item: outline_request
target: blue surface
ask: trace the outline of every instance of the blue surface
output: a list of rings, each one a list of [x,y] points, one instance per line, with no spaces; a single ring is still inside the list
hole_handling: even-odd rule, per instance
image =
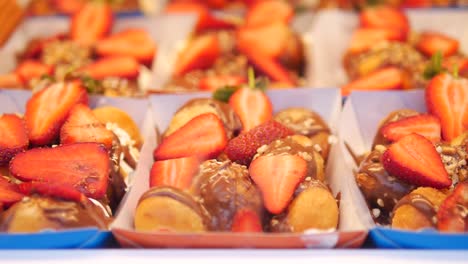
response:
[[[60,231],[45,231],[36,233],[20,234],[12,234],[0,233],[0,249],[65,249],[88,248],[102,248],[111,247],[113,244],[113,237],[110,231],[103,231],[96,228],[84,228],[80,229],[75,229]]]

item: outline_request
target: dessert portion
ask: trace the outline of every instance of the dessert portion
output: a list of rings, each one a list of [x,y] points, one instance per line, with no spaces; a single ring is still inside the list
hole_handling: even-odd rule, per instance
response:
[[[161,91],[184,91],[205,90],[212,91],[229,86],[237,86],[246,84],[248,77],[248,68],[254,66],[258,76],[263,76],[269,79],[272,87],[294,87],[303,83],[305,62],[304,55],[304,45],[299,35],[292,30],[289,24],[294,14],[293,6],[289,2],[278,0],[258,2],[246,11],[245,17],[234,18],[227,16],[216,16],[202,3],[177,1],[166,6],[166,13],[196,13],[199,18],[193,37],[188,40],[185,48],[181,50],[174,67],[172,78]]]
[[[183,105],[173,117],[154,152],[154,163],[149,173],[150,189],[141,196],[135,212],[134,226],[137,231],[203,232],[207,231],[258,232],[302,232],[309,229],[332,230],[337,228],[339,215],[338,203],[328,186],[328,178],[325,172],[326,160],[323,149],[329,149],[329,140],[317,140],[316,135],[324,133],[331,137],[330,129],[317,113],[305,108],[286,108],[275,114],[270,100],[264,92],[256,87],[244,86],[234,91],[228,98],[223,96],[227,103],[217,101],[219,94],[214,94],[215,99],[195,99]],[[227,112],[231,118],[225,119]],[[161,197],[154,193],[162,193]]]
[[[33,94],[27,103],[24,115],[4,113],[0,117],[0,165],[1,169],[0,182],[0,202],[3,211],[0,215],[0,232],[36,232],[45,229],[60,229],[95,226],[101,229],[106,229],[127,189],[129,182],[129,174],[133,172],[139,159],[139,151],[142,141],[138,128],[132,119],[122,110],[106,106],[91,109],[88,105],[88,95],[81,83],[75,81],[55,83]]]
[[[424,88],[432,77],[442,68],[452,72],[454,67],[458,68],[459,74],[468,77],[468,58],[466,54],[462,54],[459,48],[459,41],[450,36],[437,32],[426,31],[416,32],[412,30],[409,20],[404,11],[394,7],[387,6],[365,7],[359,14],[359,27],[355,30],[343,59],[343,64],[350,82],[342,87],[342,94],[347,95],[354,90],[390,90]]]
[[[38,86],[43,87],[51,82],[60,81],[66,81],[74,79],[81,79],[89,93],[111,96],[140,96],[145,94],[138,85],[137,80],[141,66],[150,66],[156,51],[156,45],[150,34],[145,30],[137,28],[130,28],[114,33],[110,33],[113,25],[113,15],[110,5],[104,1],[90,1],[82,6],[79,11],[70,16],[70,24],[69,31],[50,36],[45,36],[30,40],[23,51],[17,55],[17,65],[14,72],[0,74],[0,87],[9,88],[23,88],[34,89]]]
[[[428,113],[419,113],[413,110],[403,109],[390,113],[382,122],[374,139],[371,152],[362,161],[355,176],[356,181],[367,203],[372,217],[376,224],[396,228],[414,230],[432,228],[448,232],[467,232],[467,212],[468,156],[468,79],[446,73],[439,73],[428,83],[425,96]]]

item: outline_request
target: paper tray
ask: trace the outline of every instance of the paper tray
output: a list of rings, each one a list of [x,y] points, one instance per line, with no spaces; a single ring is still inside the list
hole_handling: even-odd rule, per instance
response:
[[[165,130],[177,109],[190,99],[211,97],[209,93],[192,93],[194,94],[150,96],[150,100],[154,124],[151,129],[145,131],[145,144],[138,169],[135,184],[112,227],[112,231],[122,247],[144,247],[211,248],[306,248],[360,247],[368,234],[363,228],[356,228],[353,224],[356,220],[350,219],[348,210],[344,207],[350,202],[344,200],[348,198],[342,195],[340,210],[340,227],[338,231],[328,232],[313,232],[298,234],[285,233],[281,234],[262,233],[258,234],[236,234],[228,232],[212,232],[197,234],[166,233],[160,232],[149,233],[133,231],[133,218],[135,209],[140,197],[149,187],[149,172],[153,162],[153,151],[157,145],[155,127],[160,131]],[[268,93],[274,107],[274,112],[292,106],[308,108],[317,111],[330,126],[332,131],[336,131],[337,123],[341,107],[341,98],[337,89],[294,89],[272,91]],[[330,185],[335,195],[343,188],[342,183],[333,164],[337,164],[337,157],[339,150],[334,143],[331,149],[327,169]]]
[[[107,230],[100,230],[96,228],[77,228],[60,231],[46,230],[36,233],[12,234],[4,233],[0,233],[0,249],[37,249],[74,248],[100,248],[108,246],[114,241],[111,232]],[[111,105],[120,108],[129,114],[140,128],[143,132],[144,121],[148,108],[148,100],[93,96],[90,99],[90,106],[93,108],[97,106]],[[5,113],[24,113],[26,103],[32,94],[28,91],[16,90],[0,90],[0,114]],[[127,198],[124,197],[123,201]]]
[[[349,197],[353,204],[349,206],[354,209],[352,211],[357,217],[352,218],[361,221],[355,225],[370,230],[370,238],[378,247],[387,248],[420,248],[443,249],[468,249],[468,234],[454,234],[440,233],[435,230],[413,231],[407,231],[382,227],[378,227],[374,224],[363,196],[360,191],[356,183],[353,172],[357,167],[354,163],[351,156],[344,146],[345,141],[357,155],[370,150],[374,136],[377,130],[380,121],[392,111],[404,108],[409,108],[421,112],[426,112],[424,97],[424,91],[419,90],[407,92],[360,92],[352,93],[345,104],[341,117],[339,132],[342,163],[344,166],[339,168],[346,181],[348,188],[344,189],[343,194]]]

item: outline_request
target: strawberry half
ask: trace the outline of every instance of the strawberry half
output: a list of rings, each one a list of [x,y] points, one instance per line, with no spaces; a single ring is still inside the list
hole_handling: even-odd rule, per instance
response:
[[[353,91],[364,90],[368,90],[373,91],[402,89],[404,85],[405,81],[405,74],[403,70],[397,67],[388,67],[386,68],[379,69],[365,76],[359,78],[349,83],[341,88],[342,95],[345,96],[349,95]]]
[[[96,53],[101,56],[130,56],[141,62],[151,62],[156,52],[156,45],[152,38],[147,32],[141,29],[128,29],[110,36],[97,42],[95,48]]]
[[[53,67],[49,65],[43,63],[39,61],[33,60],[25,60],[18,65],[15,71],[17,75],[22,81],[22,82],[27,84],[29,81],[35,78],[38,78],[44,75],[48,75],[52,74],[53,70]]]
[[[128,56],[113,56],[101,58],[90,64],[80,69],[79,72],[83,73],[88,75],[94,79],[103,79],[107,77],[117,77],[133,79],[137,77],[139,73],[140,65],[138,61],[134,57]]]
[[[229,99],[229,104],[240,119],[243,127],[244,132],[248,131],[253,128],[268,121],[272,118],[273,113],[273,109],[272,104],[269,98],[262,90],[248,87],[243,87],[234,92]]]
[[[252,162],[249,168],[249,172],[253,180],[257,185],[262,193],[263,200],[265,207],[270,213],[277,214],[281,213],[289,204],[298,185],[302,182],[306,175],[307,171],[307,162],[299,156],[293,155],[274,155],[272,156],[261,156]]]
[[[27,149],[29,141],[26,125],[23,119],[13,114],[4,114],[0,116],[0,166],[8,164],[11,159],[18,153]]]
[[[186,157],[191,156],[196,156],[201,160],[213,158],[217,157],[225,148],[228,140],[223,122],[220,120],[218,116],[212,113],[205,113],[194,118],[169,136],[165,138],[159,146],[155,149],[154,154],[155,160],[162,160]]]
[[[427,56],[433,56],[436,52],[440,51],[444,57],[447,57],[454,54],[458,52],[459,46],[459,42],[455,39],[440,33],[430,32],[423,32],[420,36],[418,41],[416,45],[416,48]]]
[[[237,163],[244,165],[248,165],[256,153],[258,148],[264,145],[269,144],[274,141],[288,136],[293,135],[293,131],[288,128],[280,123],[275,121],[271,120],[252,129],[245,133],[241,134],[235,138],[230,141],[227,146],[225,152],[229,159]]]
[[[179,56],[175,66],[174,73],[176,76],[180,76],[190,71],[198,69],[203,69],[211,67],[219,56],[221,52],[220,45],[219,41],[216,35],[212,34],[207,34],[197,37],[192,40],[187,48],[185,48]]]
[[[13,72],[11,73],[9,73],[0,75],[0,87],[11,88],[15,88],[23,86],[22,81],[17,73]]]
[[[386,150],[382,156],[382,162],[384,167],[389,174],[399,178],[404,181],[419,186],[431,187],[439,189],[449,187],[452,182],[447,173],[439,155],[431,141],[420,135],[414,133],[403,137],[394,143]]]
[[[92,45],[98,40],[104,37],[110,30],[112,26],[113,17],[112,12],[110,5],[104,2],[95,2],[91,1],[84,5],[78,12],[74,14],[71,20],[71,26],[70,33],[71,39],[80,43],[84,45]]]
[[[18,185],[19,192],[25,195],[39,194],[45,196],[46,196],[79,202],[83,202],[86,198],[85,196],[74,188],[70,186],[66,185],[53,183],[49,182],[41,182],[34,181],[30,182],[25,182]]]
[[[359,17],[360,21],[360,25],[365,28],[388,28],[400,30],[402,33],[407,34],[410,29],[408,18],[402,10],[391,6],[379,5],[381,6],[367,7],[361,12]]]
[[[19,201],[23,198],[23,195],[19,192],[18,187],[18,186],[10,182],[5,178],[1,175],[0,176],[0,209],[1,211],[2,207],[11,205]]]
[[[232,87],[236,87],[246,83],[247,82],[246,78],[242,76],[232,75],[219,75],[215,76],[208,76],[201,79],[199,83],[199,86],[201,90],[210,91],[215,91],[221,88],[223,88],[227,86]]]
[[[53,0],[51,1],[53,5],[58,12],[68,14],[72,14],[77,12],[85,5],[86,1],[84,0]]]
[[[63,144],[71,144],[81,142],[94,142],[103,144],[107,149],[111,149],[114,138],[113,134],[110,130],[106,129],[105,125],[100,122],[88,106],[81,104],[76,104],[70,111],[68,118],[61,128],[60,133],[60,142]]]
[[[101,144],[95,143],[77,143],[69,145],[60,146],[53,148],[35,148],[19,154],[14,157],[10,163],[10,171],[13,176],[23,181],[36,181],[60,185],[71,186],[80,192],[91,198],[99,199],[103,198],[106,193],[109,181],[110,163],[108,151]]]
[[[262,232],[262,226],[260,218],[256,212],[250,209],[240,209],[242,210],[238,210],[233,219],[231,230],[233,232]]]
[[[429,113],[430,113],[438,117],[442,126],[442,135],[444,140],[450,141],[468,130],[468,79],[454,77],[448,74],[440,74],[433,78],[428,85],[426,89],[426,103]]]
[[[276,58],[283,52],[286,46],[291,34],[289,29],[287,25],[283,23],[279,22],[272,22],[272,23],[259,27],[243,27],[239,28],[236,32],[236,44],[239,50],[242,50],[255,48],[256,51],[268,57],[272,57]]]
[[[191,185],[192,179],[194,175],[198,172],[200,162],[196,156],[189,156],[191,157],[186,157],[174,159],[164,160],[154,162],[150,172],[150,187],[161,186],[169,186],[181,189],[188,189]]]
[[[438,118],[434,116],[426,114],[419,115],[413,116],[407,118],[401,119],[397,121],[389,123],[383,127],[382,126],[381,132],[384,137],[388,140],[392,141],[396,141],[403,137],[413,133],[423,136],[432,142],[440,142],[441,138],[441,126],[440,122]]]
[[[438,225],[438,230],[446,232],[468,232],[468,217],[466,213],[468,206],[468,182],[464,182],[458,183],[452,194],[447,197],[441,205],[437,213]]]
[[[249,27],[253,27],[260,26],[271,23],[278,22],[285,24],[289,23],[294,15],[294,11],[292,5],[286,1],[276,0],[271,0],[269,1],[259,1],[253,5],[249,8],[246,16],[246,20],[245,25]]]
[[[68,116],[69,112],[73,106],[79,103],[88,104],[88,97],[86,91],[79,82],[67,82],[65,83],[56,83],[34,94],[28,101],[26,106],[25,119],[29,134],[30,142],[35,145],[45,145],[50,144],[56,140],[59,135],[60,129]]]
[[[406,34],[401,31],[402,30],[391,28],[361,28],[354,31],[352,36],[348,50],[348,52],[352,53],[356,53],[363,52],[369,49],[374,46],[378,43],[384,41],[404,41],[406,38]]]

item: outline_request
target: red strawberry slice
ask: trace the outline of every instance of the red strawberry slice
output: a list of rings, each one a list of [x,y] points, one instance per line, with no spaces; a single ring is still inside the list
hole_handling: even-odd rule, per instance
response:
[[[5,177],[0,174],[0,189],[3,190],[7,190],[18,191],[18,186],[16,184],[12,183],[10,179],[6,177]]]
[[[359,17],[361,26],[365,28],[388,28],[400,30],[405,34],[407,34],[410,28],[408,19],[404,12],[400,9],[394,7],[383,5],[379,5],[381,6],[367,7],[361,12]]]
[[[287,25],[280,22],[272,22],[272,23],[259,27],[242,27],[236,31],[236,36],[237,46],[239,50],[242,50],[255,48],[256,51],[268,57],[278,57],[284,50],[289,38],[291,34],[289,29]]]
[[[106,129],[105,125],[101,123],[88,106],[81,104],[76,104],[70,111],[68,118],[61,128],[60,135],[60,142],[63,144],[69,144],[81,142],[94,142],[103,144],[107,149],[111,149],[114,138],[113,134],[110,130]]]
[[[233,109],[240,119],[243,127],[244,132],[248,131],[253,128],[268,121],[272,118],[273,112],[272,104],[269,98],[262,90],[258,89],[253,89],[248,87],[244,87],[237,90],[229,99],[229,104]]]
[[[49,65],[41,63],[40,61],[32,60],[25,60],[18,65],[15,71],[15,72],[18,76],[23,82],[23,83],[27,83],[31,80],[35,78],[38,78],[44,75],[48,75],[52,74],[53,70],[53,67]]]
[[[89,197],[97,199],[103,198],[106,193],[109,180],[110,166],[109,154],[105,147],[97,143],[78,143],[69,145],[60,146],[53,148],[35,148],[19,154],[14,157],[10,163],[10,171],[13,176],[24,181],[36,181],[61,185],[70,186]]]
[[[0,166],[8,164],[11,159],[18,153],[27,149],[29,141],[26,125],[23,119],[13,114],[5,114],[0,116]]]
[[[262,226],[260,218],[256,212],[250,209],[241,209],[236,213],[233,219],[231,230],[233,232],[262,232]]]
[[[208,76],[201,79],[199,83],[199,86],[201,90],[210,91],[215,91],[221,88],[228,86],[232,87],[236,87],[246,83],[247,81],[245,77],[244,76],[230,75],[219,75],[217,76]]]
[[[248,165],[256,153],[258,148],[264,145],[269,144],[274,141],[294,134],[290,129],[278,122],[271,120],[252,129],[247,132],[240,135],[230,141],[227,146],[225,152],[229,159],[237,163],[244,165]]]
[[[432,1],[430,0],[405,0],[401,3],[401,7],[404,8],[427,8],[432,7]]]
[[[200,160],[213,158],[217,157],[225,148],[228,140],[224,126],[221,120],[215,114],[207,113],[198,116],[194,118],[187,123],[172,134],[164,139],[160,145],[155,149],[154,154],[155,160],[162,160],[186,157],[191,156],[197,156]]]
[[[436,52],[440,51],[444,57],[447,57],[454,54],[458,52],[459,46],[459,42],[455,39],[440,33],[430,32],[425,32],[421,34],[417,44],[416,45],[417,49],[419,50],[427,56],[432,57]]]
[[[221,52],[219,41],[216,35],[212,34],[206,34],[195,38],[189,43],[188,47],[183,50],[178,59],[175,66],[174,73],[176,76],[180,76],[190,71],[198,69],[203,69],[211,67],[219,56]]]
[[[92,45],[98,40],[104,37],[110,30],[112,26],[113,17],[112,12],[110,5],[104,2],[95,2],[91,1],[84,5],[78,12],[74,14],[71,20],[71,24],[70,35],[73,40],[78,42],[84,45]]]
[[[0,87],[10,88],[14,88],[21,87],[22,85],[22,81],[19,76],[18,74],[13,72],[14,73],[9,73],[1,75],[0,76]]]
[[[0,174],[0,211],[4,206],[8,206],[15,203],[19,201],[23,198],[23,195],[19,192],[18,187],[17,185],[11,183],[6,179],[2,176]]]
[[[86,200],[86,196],[85,196],[74,188],[74,187],[66,185],[49,182],[41,182],[33,181],[31,182],[26,182],[19,184],[18,188],[21,193],[25,195],[39,194],[45,196],[46,196],[79,202],[82,202]]]
[[[440,74],[431,80],[426,89],[426,105],[430,113],[438,117],[442,126],[442,136],[445,141],[450,141],[468,130],[468,79],[462,78],[456,78],[448,74]]]
[[[405,74],[403,70],[399,68],[395,67],[388,67],[386,68],[379,69],[367,75],[357,79],[349,83],[341,88],[342,95],[345,96],[349,95],[352,91],[363,90],[377,91],[384,90],[391,90],[402,89],[404,85],[404,78]]]
[[[187,13],[192,13],[198,15],[198,19],[196,27],[196,30],[199,31],[217,29],[226,29],[233,28],[234,24],[224,20],[216,17],[211,14],[209,9],[205,5],[201,3],[191,2],[174,2],[176,3],[171,3],[166,6],[165,12],[170,14]]]
[[[384,41],[404,41],[406,38],[406,34],[401,31],[402,30],[391,28],[360,28],[355,31],[352,36],[348,50],[348,52],[352,53],[356,53],[363,52],[369,49],[374,46],[378,43]]]
[[[305,178],[307,171],[307,162],[299,156],[293,155],[274,155],[272,156],[261,156],[252,162],[249,168],[249,172],[253,180],[257,185],[261,191],[265,207],[268,211],[274,214],[279,214],[288,206],[298,185]]]
[[[439,155],[434,146],[429,140],[422,136],[414,133],[403,137],[388,148],[382,156],[382,162],[386,170],[389,174],[399,178],[404,181],[419,186],[423,186],[437,188],[445,188],[450,186],[452,182],[447,173]]]
[[[139,61],[144,62],[151,62],[156,52],[156,45],[150,35],[145,31],[141,29],[128,29],[121,32],[108,37],[97,42],[95,48],[96,53],[101,56],[129,56],[133,57]]]
[[[438,230],[446,232],[468,232],[468,218],[467,214],[468,202],[468,182],[465,181],[458,184],[452,194],[447,197],[440,207],[437,214],[438,224]]]
[[[73,106],[79,103],[87,104],[88,98],[86,91],[79,82],[67,82],[65,83],[56,83],[40,91],[32,96],[27,103],[25,115],[26,124],[28,129],[30,142],[35,145],[45,145],[50,144],[58,138],[61,126],[62,126],[68,116],[69,112]]]
[[[112,56],[110,57],[106,57],[99,59],[92,63],[80,69],[79,72],[86,74],[95,79],[103,79],[107,77],[117,77],[133,79],[137,77],[140,69],[140,65],[136,59],[130,56]]]
[[[190,188],[193,176],[198,172],[200,162],[196,156],[190,156],[181,158],[158,161],[154,162],[150,172],[150,187],[161,186],[170,186],[181,189],[185,189],[185,190]]]
[[[72,14],[77,12],[85,5],[86,1],[84,0],[52,0],[53,4],[55,8],[58,12],[68,14]]]
[[[293,18],[294,12],[292,5],[286,1],[276,0],[272,0],[268,1],[259,1],[250,8],[247,13],[245,25],[251,27],[260,26],[268,24],[275,22],[280,22],[286,25]]]
[[[438,118],[434,116],[425,114],[422,114],[402,119],[388,124],[381,128],[381,132],[383,136],[387,139],[391,141],[396,141],[403,137],[413,133],[423,136],[432,142],[440,142],[441,138],[441,126],[440,122]]]

